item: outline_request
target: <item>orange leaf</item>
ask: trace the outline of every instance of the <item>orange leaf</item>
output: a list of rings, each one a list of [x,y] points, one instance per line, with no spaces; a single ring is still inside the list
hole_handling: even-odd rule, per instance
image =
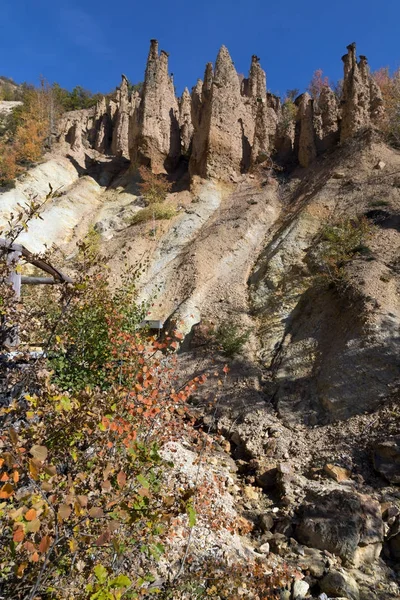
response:
[[[13,479],[14,483],[18,483],[19,479],[20,479],[19,474],[19,472],[18,471],[14,471],[12,477],[13,475]]]
[[[23,546],[26,551],[29,552],[34,552],[35,550],[35,545],[30,541],[26,541]]]
[[[24,516],[24,518],[28,521],[32,521],[36,518],[37,514],[36,510],[34,509],[29,509]]]
[[[125,473],[122,471],[120,471],[117,476],[117,482],[119,487],[122,488],[125,486],[127,478]]]
[[[0,480],[0,482],[5,482],[9,480],[9,477],[7,473],[3,472],[1,475]]]
[[[13,487],[10,483],[6,483],[0,490],[0,499],[7,499],[11,496],[12,496],[14,492],[14,488]]]
[[[40,553],[46,553],[50,546],[51,542],[51,538],[47,535],[46,535],[44,536],[43,536],[39,544],[39,546],[38,548]]]
[[[23,563],[19,565],[18,566],[16,570],[16,574],[18,578],[21,578],[23,575],[24,571],[27,566],[27,563]]]
[[[13,537],[13,541],[16,543],[22,542],[25,536],[24,530],[20,527],[14,532]]]
[[[34,562],[38,562],[39,560],[39,554],[36,552],[34,552],[30,558],[31,561]]]

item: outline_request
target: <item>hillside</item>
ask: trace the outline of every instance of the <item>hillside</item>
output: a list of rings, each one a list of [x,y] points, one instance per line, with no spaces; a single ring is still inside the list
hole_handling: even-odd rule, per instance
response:
[[[152,584],[141,584],[139,597],[150,597],[154,580],[163,598],[240,598],[387,600],[400,597],[399,389],[400,317],[400,151],[385,136],[385,101],[363,55],[358,60],[354,43],[345,53],[342,96],[324,84],[315,98],[306,93],[285,104],[267,91],[266,76],[256,55],[252,57],[248,78],[239,79],[227,49],[222,47],[214,64],[207,64],[203,80],[177,100],[166,54],[152,39],[142,90],[130,92],[125,75],[115,95],[99,99],[95,107],[64,113],[58,123],[57,140],[44,157],[0,193],[0,224],[5,230],[11,214],[30,199],[41,202],[52,189],[39,214],[15,240],[34,253],[50,252],[51,262],[78,281],[79,243],[93,244],[100,267],[109,275],[112,287],[142,264],[135,280],[137,304],[147,303],[146,319],[162,322],[161,339],[173,330],[177,336],[174,392],[185,381],[204,382],[188,391],[191,418],[173,428],[166,419],[161,454],[175,465],[162,482],[170,490],[195,489],[198,519],[189,536],[193,567],[186,566],[187,586],[175,587],[185,568],[185,537],[181,521],[169,539],[161,561],[151,565]],[[129,597],[80,594],[86,573],[84,564],[79,574],[59,574],[73,592],[25,590],[12,598]],[[207,583],[207,574],[226,560],[236,574],[253,562],[261,566],[228,589]],[[3,407],[32,393],[25,383],[2,391]],[[165,194],[154,203],[143,191],[143,175],[151,181],[164,182]],[[201,464],[193,434],[200,426],[211,449]],[[128,573],[113,560],[108,573],[130,575],[140,567],[133,560]],[[244,337],[231,357],[227,351],[228,336]],[[4,578],[8,595],[14,584],[10,574]],[[201,512],[202,498],[210,497],[211,507]],[[10,424],[7,410],[3,415],[4,431]],[[286,575],[281,579],[268,579],[275,571]],[[194,581],[201,583],[201,590],[190,587]],[[251,588],[252,577],[260,588]]]

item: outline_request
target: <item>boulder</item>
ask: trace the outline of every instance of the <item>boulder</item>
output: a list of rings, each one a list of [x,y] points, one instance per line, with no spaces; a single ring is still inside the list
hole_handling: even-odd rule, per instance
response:
[[[395,437],[384,442],[378,443],[375,447],[373,453],[373,464],[376,471],[385,477],[390,483],[398,485],[400,484],[400,437]]]
[[[338,598],[341,597],[347,598],[351,600],[359,600],[360,595],[357,583],[351,576],[344,572],[340,571],[332,570],[324,577],[320,583],[320,589],[330,597]]]
[[[379,503],[366,495],[336,489],[330,492],[319,494],[310,491],[307,498],[300,511],[300,519],[295,532],[295,536],[299,542],[307,546],[328,551],[342,558],[345,564],[358,566],[366,562],[372,562],[380,555],[383,539],[383,523]]]

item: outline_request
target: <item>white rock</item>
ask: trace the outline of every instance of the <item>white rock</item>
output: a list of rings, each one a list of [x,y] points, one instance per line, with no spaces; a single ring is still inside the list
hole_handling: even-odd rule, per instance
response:
[[[307,596],[309,588],[309,584],[306,581],[302,580],[296,580],[293,585],[293,595],[292,593],[293,600],[302,600]]]

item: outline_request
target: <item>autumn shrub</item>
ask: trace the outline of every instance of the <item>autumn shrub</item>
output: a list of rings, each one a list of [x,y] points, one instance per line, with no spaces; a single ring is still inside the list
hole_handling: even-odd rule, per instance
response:
[[[6,141],[0,140],[0,185],[7,185],[11,183],[16,177],[20,173],[20,168],[17,162],[17,153],[15,147],[10,143]]]
[[[270,564],[269,559],[265,559],[253,562],[251,561],[246,565],[234,562],[230,565],[218,560],[208,561],[195,573],[187,573],[161,595],[162,600],[182,600],[188,598],[192,600],[210,599],[221,600],[241,600],[245,598],[256,598],[264,600],[272,600],[282,598],[282,590],[290,590],[294,578],[301,576],[295,569],[282,562],[279,566]]]
[[[176,215],[176,211],[174,207],[158,203],[154,203],[147,207],[142,209],[135,214],[131,219],[131,224],[138,224],[143,222],[147,222],[153,220],[168,220]]]
[[[184,403],[201,380],[177,385],[175,349],[179,335],[160,341],[132,326],[139,319],[140,307],[132,308],[126,301],[133,301],[133,290],[126,294],[126,283],[113,293],[97,276],[77,281],[68,293],[60,294],[62,307],[54,329],[55,345],[69,365],[58,372],[53,358],[47,359],[45,354],[34,359],[26,358],[23,369],[9,367],[2,391],[10,390],[11,396],[0,411],[0,507],[2,554],[0,560],[0,585],[7,598],[98,598],[145,597],[149,586],[154,580],[154,567],[163,554],[170,521],[183,512],[188,515],[188,526],[193,522],[193,505],[178,494],[166,501],[162,480],[169,466],[159,453],[160,446],[185,427],[184,420],[191,421]],[[80,344],[81,361],[67,353],[70,345]],[[18,317],[25,311],[18,302]],[[78,311],[83,311],[86,315],[80,320]],[[87,314],[91,309],[94,315],[92,321]],[[65,378],[65,369],[69,370],[70,376]]]
[[[152,173],[151,169],[141,165],[138,170],[141,178],[141,180],[138,186],[141,194],[142,194],[149,205],[154,204],[158,206],[165,200],[167,195],[171,190],[171,184],[168,180],[165,175]]]

